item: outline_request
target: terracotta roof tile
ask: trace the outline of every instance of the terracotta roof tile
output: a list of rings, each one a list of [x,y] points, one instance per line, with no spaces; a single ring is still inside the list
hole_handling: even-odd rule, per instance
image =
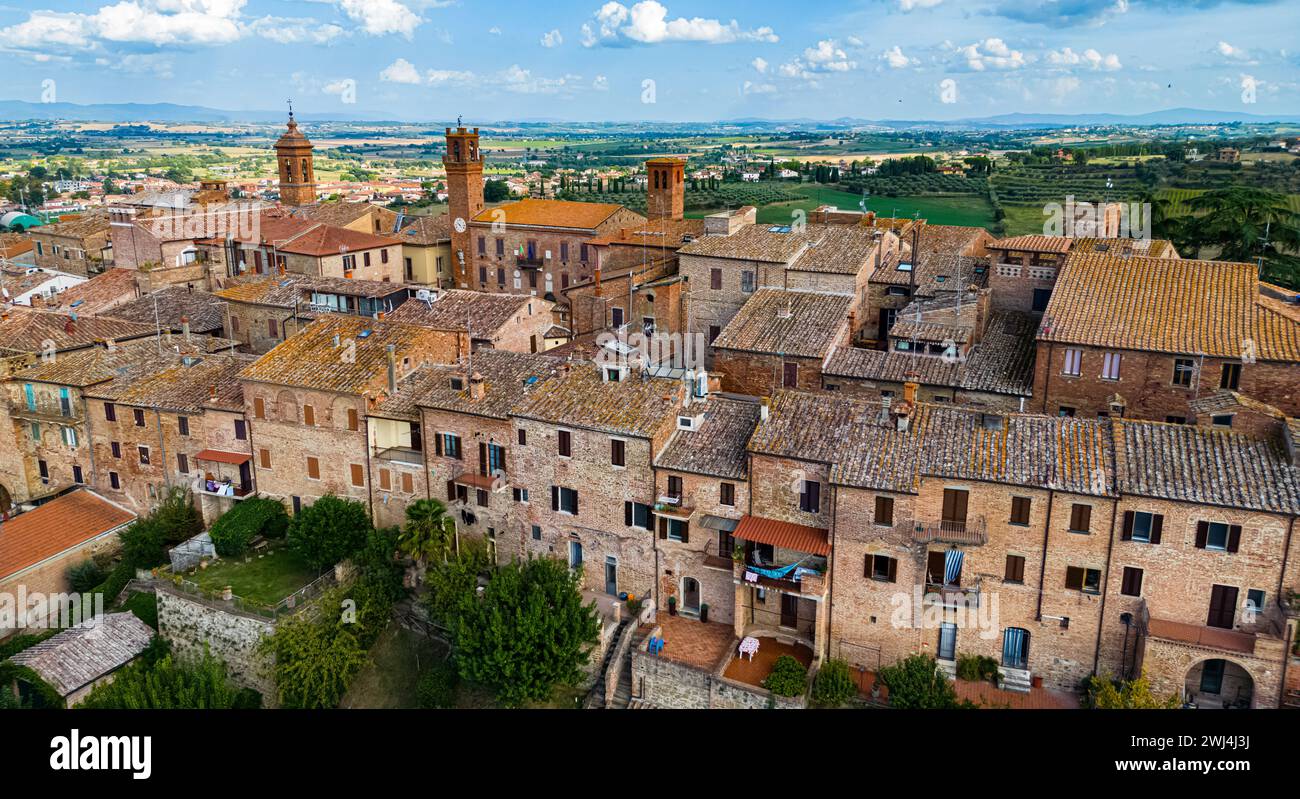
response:
[[[987,245],[988,249],[1007,251],[1034,252],[1064,254],[1070,250],[1073,239],[1062,236],[1030,235],[1024,235],[1015,237],[1001,239],[991,242]]]
[[[679,255],[689,255],[787,264],[800,255],[813,238],[806,228],[804,232],[798,232],[787,226],[764,224],[750,224],[727,236],[712,235],[699,238],[679,249]]]
[[[337,255],[343,252],[356,252],[400,244],[400,240],[392,236],[382,236],[329,225],[318,224],[279,243],[276,248],[281,252],[319,257]]]
[[[111,339],[119,341],[155,335],[155,326],[106,318],[77,314],[78,318],[74,321],[69,313],[27,308],[16,306],[5,309],[6,318],[0,318],[0,345],[6,349],[39,354],[46,349],[46,342],[50,342],[55,350],[60,352],[92,345],[97,342]]]
[[[114,308],[105,314],[111,318],[151,325],[158,321],[164,330],[182,331],[183,319],[187,319],[192,333],[205,333],[222,330],[224,322],[223,308],[213,294],[200,290],[191,290],[182,286],[170,286]]]
[[[1259,293],[1256,268],[1253,264],[1183,259],[1179,260],[1090,254],[1070,257],[1059,274],[1039,335],[1040,340],[1103,347],[1238,358],[1253,348],[1255,357],[1267,360],[1300,361],[1300,323],[1272,305],[1279,302]]]
[[[135,299],[139,294],[136,279],[138,273],[135,269],[109,268],[102,273],[77,286],[71,287],[59,295],[59,303],[62,308],[75,311],[80,314],[94,315],[103,313],[117,306]]]
[[[449,213],[445,213],[437,215],[426,215],[408,216],[403,218],[403,227],[394,235],[406,244],[429,246],[450,241],[451,233],[451,222]]]
[[[219,407],[229,409],[243,409],[242,387],[238,379],[239,373],[256,359],[251,355],[221,355],[177,356],[169,349],[162,359],[150,359],[117,375],[111,380],[89,389],[84,393],[87,397],[115,402],[122,405],[154,408],[180,412],[199,413],[206,407]]]
[[[621,381],[603,381],[599,366],[593,363],[577,362],[569,365],[569,370],[534,388],[514,415],[560,425],[570,425],[604,432],[650,438],[675,416],[683,384],[677,380],[655,378],[643,379],[639,373],[633,371]]]
[[[491,339],[516,318],[542,314],[550,315],[553,302],[529,295],[499,294],[461,290],[447,290],[439,294],[437,299],[429,304],[413,299],[398,307],[389,318],[393,320],[439,329],[466,330],[468,325],[472,337],[479,339]]]
[[[522,225],[587,230],[594,230],[625,206],[620,205],[544,199],[527,198],[484,210],[473,218],[473,222],[483,224],[492,223],[499,220],[508,225]]]
[[[93,624],[84,624],[68,628],[10,658],[16,664],[30,668],[61,695],[66,697],[126,664],[144,651],[154,636],[154,630],[132,612],[104,614]]]
[[[225,300],[287,308],[292,308],[296,304],[310,299],[310,292],[315,291],[371,298],[382,298],[408,291],[405,285],[390,282],[289,274],[271,276],[237,279],[216,292],[215,296]]]
[[[503,419],[527,401],[532,391],[559,372],[560,362],[548,356],[489,349],[481,349],[473,354],[472,364],[465,358],[455,364],[433,365],[421,368],[399,384],[397,393],[380,403],[372,414],[392,418],[418,418],[418,407],[425,407],[494,418]],[[469,373],[471,368],[484,379],[484,393],[482,399],[472,400],[469,389]],[[453,380],[457,380],[460,388],[453,386]]]
[[[799,357],[824,357],[845,328],[853,297],[848,295],[837,295],[764,288],[755,292],[744,304],[713,343],[713,348],[766,353],[776,353]]]
[[[396,345],[395,355],[400,371],[402,359],[410,356],[418,348],[438,346],[442,334],[413,325],[353,316],[331,314],[322,317],[274,348],[242,371],[240,376],[247,380],[350,394],[360,394],[385,377],[388,365],[388,344]],[[436,354],[448,360],[457,357],[458,352],[449,351]],[[421,354],[417,361],[425,361],[427,356]],[[422,364],[415,362],[412,369]]]
[[[679,412],[680,415],[694,415],[703,412],[704,418],[698,430],[677,429],[655,463],[657,468],[743,480],[748,474],[747,451],[748,441],[758,422],[760,407],[759,403],[714,397],[701,405],[695,403]]]
[[[7,577],[133,521],[136,515],[88,490],[81,488],[0,524],[0,578]]]

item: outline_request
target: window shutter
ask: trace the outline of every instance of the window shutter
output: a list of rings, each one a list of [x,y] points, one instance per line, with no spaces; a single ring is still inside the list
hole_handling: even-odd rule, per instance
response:
[[[1231,553],[1237,552],[1239,548],[1242,529],[1240,525],[1232,525],[1229,529],[1229,533],[1227,545],[1227,551]]]
[[[659,517],[659,539],[667,539],[668,535],[668,530],[667,519],[663,517]]]
[[[572,490],[573,496],[573,509],[572,511],[574,515],[577,515],[579,511],[579,497],[577,489]]]
[[[443,456],[443,437],[441,433],[434,435],[435,447],[435,454],[439,456]]]
[[[1134,525],[1135,511],[1125,511],[1123,521],[1121,540],[1131,540]]]
[[[864,577],[869,579],[872,575],[873,555],[867,553],[864,557]]]
[[[1153,515],[1149,541],[1152,545],[1161,543],[1161,536],[1163,524],[1163,515],[1158,514]]]
[[[1197,523],[1197,529],[1195,543],[1195,547],[1203,549],[1207,548],[1209,523],[1205,521],[1201,521]]]
[[[1072,567],[1067,567],[1065,588],[1069,589],[1082,590],[1084,581],[1084,569],[1080,567]]]
[[[888,558],[888,581],[892,583],[896,582],[896,573],[897,561],[893,558]]]
[[[484,442],[479,442],[479,469],[481,475],[488,475],[487,444]]]
[[[551,488],[551,502],[553,511],[559,511],[559,487],[553,485]]]
[[[624,512],[625,526],[632,526],[633,522],[633,503],[629,501],[625,501],[624,506]]]
[[[448,497],[449,501],[455,501],[456,497],[455,482],[449,479],[447,482]]]
[[[681,527],[681,543],[689,543],[689,523],[685,522],[682,522]]]

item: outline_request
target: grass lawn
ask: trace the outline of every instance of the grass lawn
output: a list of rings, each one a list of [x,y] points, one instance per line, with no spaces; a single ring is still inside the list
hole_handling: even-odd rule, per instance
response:
[[[1048,218],[1043,212],[1043,205],[1018,205],[1004,204],[1006,232],[1007,237],[1021,235],[1042,234],[1044,225]]]
[[[262,556],[252,555],[249,563],[240,558],[216,560],[205,569],[198,569],[184,577],[207,591],[219,592],[227,585],[231,586],[234,594],[252,602],[272,606],[317,578],[319,574],[288,548],[282,546]]]
[[[369,651],[370,661],[356,677],[340,703],[341,708],[403,709],[417,708],[417,687],[420,675],[429,663],[446,656],[445,647],[420,634],[415,633],[396,623],[391,623]]]

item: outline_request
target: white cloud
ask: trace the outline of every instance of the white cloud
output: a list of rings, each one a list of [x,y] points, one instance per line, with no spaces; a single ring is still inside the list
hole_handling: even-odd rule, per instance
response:
[[[348,18],[360,24],[365,33],[376,36],[399,34],[410,40],[423,19],[409,8],[396,0],[337,0],[338,6]]]
[[[563,39],[562,35],[558,29],[554,29],[543,34],[540,41],[541,45],[546,48],[553,48],[563,44]]]
[[[325,44],[345,35],[344,29],[337,25],[320,22],[311,18],[286,18],[266,16],[252,22],[248,27],[255,35],[283,44]]]
[[[410,61],[400,57],[380,72],[380,80],[387,82],[406,84],[420,84],[423,79],[419,71]]]
[[[1217,45],[1216,49],[1219,54],[1228,59],[1239,62],[1253,64],[1258,63],[1247,49],[1236,47],[1225,41],[1220,40]]]
[[[1023,52],[1009,48],[1001,38],[988,38],[980,42],[955,48],[958,55],[965,63],[966,68],[973,71],[998,70],[1014,70],[1022,68],[1027,62]]]
[[[1054,65],[1062,67],[1085,66],[1093,70],[1114,71],[1123,68],[1116,53],[1105,55],[1094,49],[1089,48],[1080,53],[1074,51],[1068,46],[1059,51],[1051,51],[1048,55],[1048,62]]]
[[[478,80],[477,76],[473,72],[452,70],[428,70],[425,74],[425,82],[431,85],[439,85],[450,82],[468,82]]]
[[[502,34],[501,28],[497,26],[494,26],[488,29],[488,34],[498,36]]]
[[[583,24],[581,41],[584,46],[591,47],[600,44],[625,44],[629,43],[654,44],[674,41],[719,44],[741,41],[777,42],[778,38],[770,27],[765,26],[752,29],[742,29],[736,19],[729,22],[699,17],[668,19],[668,9],[656,0],[642,0],[629,7],[611,0],[595,11],[591,21]]]
[[[607,91],[609,88],[609,83],[607,77],[603,75],[598,75],[593,81],[592,88],[598,91]]]
[[[29,50],[53,47],[92,49],[104,42],[123,43],[148,43],[156,45],[221,45],[239,40],[243,34],[239,19],[246,0],[123,0],[113,5],[101,7],[92,14],[40,10],[31,12],[26,20],[0,30],[0,49]]]
[[[906,56],[901,50],[900,46],[896,45],[880,55],[880,59],[886,62],[889,67],[893,69],[901,69],[911,66],[916,66],[919,62],[917,59]]]
[[[897,0],[897,4],[900,10],[907,12],[919,8],[929,8],[937,6],[941,4],[943,0]]]
[[[531,71],[514,64],[491,78],[487,81],[508,91],[525,94],[554,94],[571,91],[582,78],[578,75],[567,74],[557,78],[548,78],[533,75]]]
[[[765,74],[768,70],[769,64],[766,60],[760,57],[756,57],[751,61],[751,65],[755,70],[761,74]]]
[[[1051,84],[1049,88],[1049,92],[1053,102],[1059,104],[1064,102],[1068,96],[1079,89],[1081,85],[1081,81],[1078,78],[1071,76],[1056,78]]]
[[[819,73],[847,72],[857,68],[857,62],[850,59],[842,48],[832,39],[820,40],[816,45],[805,49],[802,55],[778,67],[779,74],[785,77],[812,80]]]
[[[742,94],[747,95],[773,94],[777,91],[776,87],[769,83],[756,83],[746,80],[742,86]]]

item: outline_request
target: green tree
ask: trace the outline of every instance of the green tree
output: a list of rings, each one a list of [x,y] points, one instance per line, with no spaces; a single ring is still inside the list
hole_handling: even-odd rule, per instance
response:
[[[1244,186],[1233,186],[1225,188],[1212,189],[1189,200],[1187,204],[1196,219],[1185,222],[1189,228],[1188,240],[1198,255],[1203,248],[1217,249],[1217,259],[1250,262],[1263,258],[1265,279],[1280,282],[1294,280],[1294,272],[1277,268],[1290,264],[1286,254],[1300,252],[1300,216],[1290,209],[1285,195],[1269,190]],[[1300,288],[1300,284],[1286,282],[1290,288]]]
[[[331,567],[364,547],[373,528],[365,506],[358,501],[343,499],[329,493],[295,515],[290,524],[287,539],[290,547],[307,561],[315,569],[325,569]]]
[[[824,707],[840,707],[856,695],[857,686],[852,677],[849,665],[845,660],[831,659],[824,662],[818,671],[814,680],[812,696],[815,704]]]
[[[504,180],[487,180],[484,185],[484,202],[502,202],[510,199],[510,194],[508,183]]]
[[[1087,705],[1096,709],[1174,709],[1180,707],[1181,703],[1179,696],[1175,694],[1161,696],[1154,694],[1144,672],[1138,678],[1131,680],[1115,680],[1109,677],[1091,677],[1089,683]]]
[[[778,696],[793,697],[802,695],[807,688],[807,669],[796,659],[789,655],[782,655],[775,661],[771,672],[763,681],[763,687],[771,691]]]
[[[468,542],[462,547],[458,556],[431,566],[425,575],[424,582],[427,590],[424,598],[424,602],[434,623],[448,630],[453,630],[459,619],[473,612],[480,576],[489,570],[489,564],[485,547]]]
[[[453,628],[453,643],[458,670],[463,678],[492,689],[500,702],[510,707],[529,700],[540,701],[549,697],[557,684],[575,684],[581,677],[581,666],[586,662],[599,634],[598,614],[594,605],[583,605],[578,574],[553,558],[533,558],[498,569],[485,589],[481,599],[465,605]]]
[[[366,652],[356,634],[338,620],[322,621],[296,616],[278,624],[274,634],[263,640],[262,647],[274,660],[273,672],[280,704],[287,708],[309,709],[332,708],[337,706],[352,679],[366,662]],[[336,607],[337,596],[328,594],[319,600],[323,609],[329,603]]]
[[[953,709],[974,706],[967,701],[958,701],[954,688],[945,676],[938,673],[935,658],[924,654],[915,654],[895,664],[881,669],[879,675],[880,679],[889,689],[890,706],[902,709]]]
[[[406,523],[397,540],[398,549],[420,563],[429,558],[446,561],[450,554],[455,534],[455,521],[441,501],[433,499],[420,499],[408,506],[406,512]]]
[[[169,653],[153,663],[144,657],[116,673],[113,680],[96,686],[77,708],[130,710],[145,709],[212,709],[255,708],[260,706],[260,697],[254,692],[240,689],[228,680],[226,666],[205,649],[204,654],[197,659],[178,659]]]

